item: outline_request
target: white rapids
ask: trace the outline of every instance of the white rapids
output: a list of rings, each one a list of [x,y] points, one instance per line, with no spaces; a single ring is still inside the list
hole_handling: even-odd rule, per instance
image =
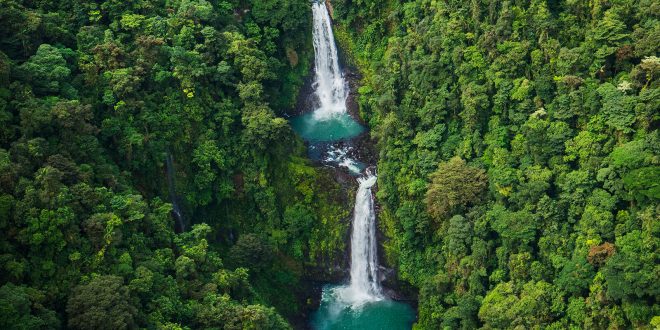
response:
[[[349,146],[340,147],[332,144],[326,152],[326,156],[322,159],[326,163],[332,164],[336,164],[340,167],[343,167],[349,170],[349,172],[355,175],[359,175],[362,170],[361,165],[353,158],[349,157],[349,152],[354,148]]]

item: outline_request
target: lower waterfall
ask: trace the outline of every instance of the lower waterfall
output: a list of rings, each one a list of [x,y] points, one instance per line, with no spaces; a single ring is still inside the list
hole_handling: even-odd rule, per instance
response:
[[[371,189],[376,182],[377,178],[375,175],[368,173],[366,176],[358,179],[359,185],[355,201],[351,240],[351,253],[350,284],[346,289],[346,300],[354,304],[366,301],[370,301],[382,299],[382,295],[378,275],[377,242],[376,233],[375,214]]]

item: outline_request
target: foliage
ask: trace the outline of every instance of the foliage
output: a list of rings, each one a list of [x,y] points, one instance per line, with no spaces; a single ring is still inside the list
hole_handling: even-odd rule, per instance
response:
[[[11,0],[0,2],[0,141],[0,265],[0,312],[3,328],[213,328],[242,329],[289,328],[287,320],[305,306],[308,293],[300,283],[312,267],[322,267],[342,252],[347,225],[346,197],[329,173],[304,159],[304,146],[281,116],[293,107],[312,57],[310,3],[304,0],[232,1],[68,1],[54,2]],[[183,232],[175,231],[174,222],[182,219]]]
[[[104,329],[126,329],[135,327],[134,319],[137,309],[130,303],[130,293],[128,288],[122,284],[123,280],[120,276],[103,276],[93,279],[88,284],[75,287],[67,303],[67,313],[69,316],[68,326],[74,329],[85,329],[89,328]]]
[[[282,115],[292,108],[309,67],[312,50],[309,2],[301,0],[191,1],[0,1],[0,184],[0,311],[2,328],[164,328],[289,329],[284,318],[301,313],[305,277],[313,266],[323,270],[344,251],[348,199],[327,171],[313,167]],[[386,235],[385,258],[398,268],[400,277],[419,289],[419,329],[526,328],[651,329],[659,326],[659,146],[660,71],[657,4],[653,0],[581,1],[412,1],[332,0],[334,22],[348,62],[364,73],[357,101],[379,149],[380,224]],[[182,233],[173,229],[182,214]]]
[[[656,280],[658,276],[658,144],[658,18],[653,1],[396,1],[333,0],[332,4],[340,42],[363,75],[359,92],[360,111],[370,125],[380,151],[378,200],[382,203],[381,223],[389,240],[385,244],[386,259],[398,268],[401,277],[419,288],[419,318],[415,329],[530,328],[568,329],[655,328],[659,307]]]
[[[474,169],[466,165],[464,160],[455,157],[444,163],[440,163],[438,170],[430,175],[431,182],[426,193],[427,212],[437,219],[442,219],[453,211],[460,207],[465,207],[471,204],[475,204],[487,185],[487,178],[484,170]]]

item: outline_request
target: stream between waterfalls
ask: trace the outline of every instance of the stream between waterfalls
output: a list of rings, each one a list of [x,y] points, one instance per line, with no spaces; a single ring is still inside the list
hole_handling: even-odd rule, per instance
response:
[[[383,293],[380,283],[376,218],[372,188],[377,183],[377,176],[373,164],[366,164],[358,159],[360,144],[353,141],[367,130],[355,120],[347,111],[346,101],[350,91],[339,65],[338,57],[329,14],[324,2],[315,2],[311,4],[313,12],[313,39],[315,54],[315,73],[313,86],[315,107],[312,111],[290,119],[291,126],[301,137],[307,141],[310,157],[329,166],[346,168],[356,179],[358,184],[352,220],[350,277],[346,283],[324,285],[319,309],[312,314],[308,324],[314,329],[324,330],[337,329],[410,329],[415,319],[415,312],[410,305],[392,300]]]

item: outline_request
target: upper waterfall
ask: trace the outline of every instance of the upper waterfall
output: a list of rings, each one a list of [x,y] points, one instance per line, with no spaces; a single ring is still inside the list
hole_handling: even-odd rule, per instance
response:
[[[348,87],[340,69],[339,64],[337,50],[332,29],[330,16],[324,2],[315,2],[312,4],[313,16],[313,42],[315,53],[315,80],[314,85],[315,93],[318,99],[319,107],[315,110],[314,115],[317,119],[326,119],[335,114],[346,113],[346,101],[348,94]]]

